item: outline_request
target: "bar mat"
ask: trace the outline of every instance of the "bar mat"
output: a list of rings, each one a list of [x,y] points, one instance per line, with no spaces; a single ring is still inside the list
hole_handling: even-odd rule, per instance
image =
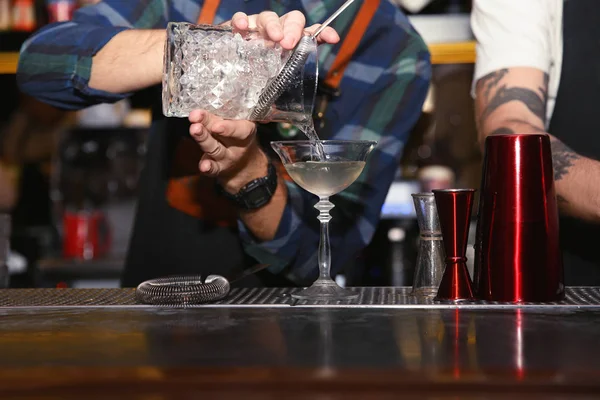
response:
[[[458,304],[447,304],[435,302],[431,299],[419,298],[410,295],[411,287],[364,287],[351,289],[360,293],[358,299],[349,301],[322,302],[293,299],[290,295],[301,289],[295,288],[253,288],[233,289],[228,297],[212,304],[192,307],[221,306],[235,306],[266,307],[292,306],[377,307],[412,308],[508,308],[551,307],[600,308],[600,287],[570,287],[566,289],[566,297],[564,301],[552,303],[530,303],[516,304],[478,301]],[[0,308],[5,307],[123,307],[146,306],[135,302],[135,289],[0,289]]]

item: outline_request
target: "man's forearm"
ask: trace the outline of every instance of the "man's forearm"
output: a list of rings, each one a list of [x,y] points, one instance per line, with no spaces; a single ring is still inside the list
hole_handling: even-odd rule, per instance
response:
[[[91,73],[89,84],[91,88],[113,93],[126,93],[143,89],[160,83],[162,79],[164,47],[166,36],[166,30],[129,30],[118,33],[93,57]]]
[[[598,189],[600,185],[600,162],[581,156],[558,139],[550,134],[551,142],[551,148],[553,161],[554,177],[559,205],[562,213],[593,222],[600,222],[600,193]],[[522,134],[539,133],[545,133],[543,130],[524,121],[512,119],[504,122],[498,120],[498,126],[490,132],[484,132],[484,136],[495,134],[511,134],[518,133]]]
[[[476,110],[478,130],[482,144],[485,137],[496,134],[521,134],[546,133],[546,105],[548,98],[548,75],[539,69],[527,67],[516,67],[495,71],[479,79],[476,86]],[[551,143],[555,184],[561,212],[590,221],[600,222],[600,170],[600,162],[581,156],[555,137],[551,137]]]
[[[270,201],[264,206],[258,209],[252,210],[240,210],[239,215],[242,222],[258,241],[270,241],[275,237],[287,202],[287,188],[283,179],[279,176],[276,191]],[[266,176],[268,169],[268,160],[266,155],[261,151],[254,153],[252,159],[248,161],[248,166],[232,177],[218,182],[230,193],[236,193],[249,182],[255,179]]]
[[[283,179],[279,178],[277,188],[275,193],[268,204],[263,207],[256,210],[244,210],[240,212],[240,219],[251,232],[258,241],[269,241],[274,239],[278,229],[287,201],[287,188]]]

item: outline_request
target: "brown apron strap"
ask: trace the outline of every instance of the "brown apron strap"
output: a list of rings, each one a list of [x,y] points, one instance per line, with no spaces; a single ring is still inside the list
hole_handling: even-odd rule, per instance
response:
[[[175,155],[170,170],[170,178],[168,183],[166,195],[168,204],[172,207],[184,213],[211,223],[222,226],[232,225],[236,224],[237,211],[230,202],[217,194],[214,179],[199,174],[198,165],[202,152],[196,142],[189,137],[183,137],[178,141],[175,151]]]
[[[336,89],[339,87],[345,71],[351,59],[377,10],[380,4],[381,0],[366,0],[361,7],[346,36],[324,82],[329,88]]]
[[[219,0],[205,0],[197,21],[197,24],[212,24],[216,15],[218,9],[221,1]]]

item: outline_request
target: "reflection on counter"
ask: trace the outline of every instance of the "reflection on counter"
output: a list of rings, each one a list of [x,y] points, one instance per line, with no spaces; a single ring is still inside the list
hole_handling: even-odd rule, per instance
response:
[[[0,326],[0,367],[33,367],[43,363],[60,367],[110,367],[145,365],[160,368],[183,367],[236,368],[306,368],[323,380],[341,379],[347,371],[362,371],[370,376],[396,376],[397,382],[426,385],[461,383],[477,385],[481,388],[525,384],[521,389],[559,390],[581,384],[590,389],[599,390],[600,350],[596,344],[600,329],[600,314],[596,311],[559,310],[551,308],[545,310],[440,309],[420,310],[317,308],[207,308],[182,310],[147,308],[135,309],[96,309],[82,308],[63,314],[48,325],[54,314],[51,310],[22,310],[0,309],[4,323]],[[61,335],[49,335],[49,329]]]

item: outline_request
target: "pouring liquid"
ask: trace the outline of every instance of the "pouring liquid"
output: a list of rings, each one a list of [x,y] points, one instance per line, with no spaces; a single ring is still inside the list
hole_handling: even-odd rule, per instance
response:
[[[314,121],[310,117],[307,122],[297,126],[302,131],[312,144],[314,161],[326,161],[327,159],[324,148],[315,130],[314,125]]]

